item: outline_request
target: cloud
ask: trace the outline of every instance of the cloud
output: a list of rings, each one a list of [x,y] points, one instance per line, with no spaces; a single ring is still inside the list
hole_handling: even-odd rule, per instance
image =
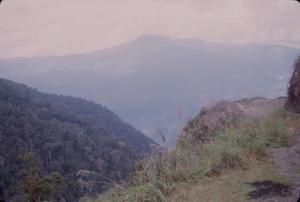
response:
[[[133,39],[145,34],[154,34],[165,35],[176,38],[197,37],[209,41],[223,41],[233,43],[253,43],[286,44],[300,47],[299,43],[294,43],[300,41],[300,27],[297,19],[300,19],[300,6],[291,0],[209,0],[102,0],[69,0],[51,1],[29,0],[24,1],[16,0],[10,0],[3,3],[0,8],[0,58],[23,56],[27,57],[45,55],[60,55],[90,51],[110,47]]]

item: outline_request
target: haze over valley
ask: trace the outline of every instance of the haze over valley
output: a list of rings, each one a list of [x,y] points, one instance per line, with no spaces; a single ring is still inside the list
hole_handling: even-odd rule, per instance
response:
[[[0,202],[186,202],[247,202],[278,201],[291,202],[300,201],[300,27],[300,0],[68,0],[51,1],[35,0],[0,0]]]
[[[168,146],[174,146],[178,131],[184,126],[186,122],[198,113],[202,106],[209,105],[221,100],[231,100],[255,96],[276,97],[285,95],[289,78],[292,70],[292,65],[300,50],[296,48],[277,45],[237,45],[226,43],[214,43],[196,39],[173,39],[164,36],[146,35],[130,42],[111,48],[90,53],[56,57],[45,57],[23,58],[0,60],[0,72],[2,77],[27,84],[46,92],[76,96],[93,100],[106,106],[113,110],[125,120],[161,144],[161,134],[166,136]]]

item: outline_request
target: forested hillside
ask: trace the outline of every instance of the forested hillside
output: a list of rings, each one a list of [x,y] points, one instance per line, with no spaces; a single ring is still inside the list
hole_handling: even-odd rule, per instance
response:
[[[140,132],[122,121],[114,113],[102,106],[86,100],[77,98],[44,94],[20,84],[15,83],[8,80],[0,79],[0,177],[0,201],[35,201],[51,199],[73,201],[84,195],[88,195],[100,192],[110,187],[111,183],[125,178],[129,173],[137,159],[150,151],[154,143]]]

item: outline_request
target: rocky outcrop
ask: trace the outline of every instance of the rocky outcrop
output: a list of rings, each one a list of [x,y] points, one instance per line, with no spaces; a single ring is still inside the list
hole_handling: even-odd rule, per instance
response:
[[[294,71],[291,79],[290,82],[288,93],[288,98],[286,103],[286,107],[289,111],[297,113],[300,113],[300,56],[295,63],[294,67]]]
[[[283,108],[286,98],[269,99],[258,97],[255,98],[247,99],[231,102],[226,101],[220,102],[212,106],[206,107],[203,108],[198,116],[187,124],[187,125],[183,130],[181,137],[194,143],[205,142],[210,141],[216,132],[224,129],[231,126],[234,126],[245,120],[249,119],[253,119],[269,115]]]

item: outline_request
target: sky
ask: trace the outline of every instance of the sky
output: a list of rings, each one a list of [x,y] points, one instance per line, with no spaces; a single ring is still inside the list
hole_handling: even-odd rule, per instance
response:
[[[197,38],[207,41],[216,41],[241,44],[274,44],[286,45],[300,48],[300,4],[292,0],[160,0],[61,0],[57,1],[39,0],[5,0],[0,6],[0,58],[28,57],[58,55],[65,55],[88,52],[111,47],[134,39],[146,34],[165,35],[174,38]]]

